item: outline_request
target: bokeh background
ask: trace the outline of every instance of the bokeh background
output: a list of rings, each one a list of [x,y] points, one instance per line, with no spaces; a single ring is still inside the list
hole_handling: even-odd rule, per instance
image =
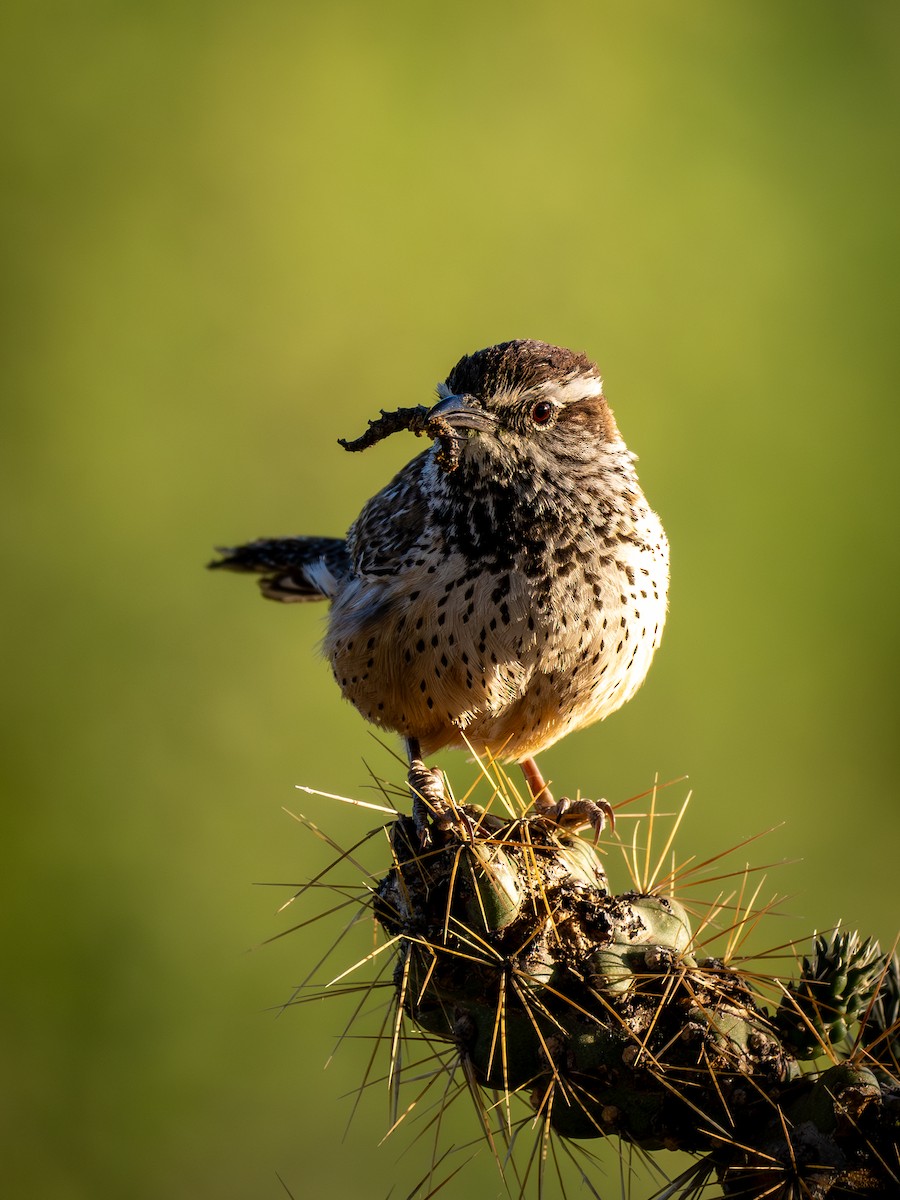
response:
[[[777,863],[762,891],[788,895],[755,943],[770,947],[842,921],[890,944],[897,932],[897,618],[900,8],[890,0],[714,2],[328,3],[86,0],[80,4],[12,2],[1,16],[4,656],[2,868],[2,1175],[5,1194],[60,1199],[154,1198],[406,1195],[426,1169],[430,1145],[405,1133],[376,1149],[388,1122],[384,1084],[370,1088],[345,1132],[371,1043],[347,1042],[323,1071],[351,1009],[340,1001],[275,1014],[345,920],[261,943],[326,902],[274,915],[290,888],[327,862],[328,852],[282,809],[303,812],[345,845],[365,833],[373,816],[295,792],[297,783],[370,799],[368,767],[397,783],[403,772],[340,698],[317,651],[322,611],[259,603],[250,582],[203,572],[212,545],[267,534],[343,532],[367,497],[420,446],[401,436],[352,460],[335,445],[381,408],[422,402],[462,352],[522,335],[586,349],[600,361],[611,400],[674,546],[670,625],[647,686],[624,713],[550,751],[543,764],[560,789],[624,800],[658,779],[691,778],[663,793],[670,808],[695,790],[679,851],[702,858],[777,825],[732,862]],[[483,1149],[443,1194],[502,1194],[498,1174]],[[606,1198],[622,1192],[613,1160],[593,1181]],[[475,1137],[475,1122],[461,1106],[447,1142]],[[458,754],[448,760],[460,791],[473,771]]]

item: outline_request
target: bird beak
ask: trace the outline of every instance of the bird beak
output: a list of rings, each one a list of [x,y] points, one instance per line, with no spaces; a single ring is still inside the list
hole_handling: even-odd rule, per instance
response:
[[[440,417],[456,432],[470,429],[485,432],[491,430],[496,422],[496,418],[481,407],[473,397],[466,395],[451,395],[442,399],[429,410],[429,418]]]

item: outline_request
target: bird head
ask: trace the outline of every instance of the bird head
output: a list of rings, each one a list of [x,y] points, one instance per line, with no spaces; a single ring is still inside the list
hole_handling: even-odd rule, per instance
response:
[[[445,421],[457,439],[455,456],[462,467],[477,470],[489,461],[491,470],[502,475],[515,473],[526,464],[553,472],[554,466],[594,462],[605,451],[623,449],[615,421],[603,395],[602,382],[596,366],[585,355],[532,340],[514,340],[464,355],[437,390],[439,399],[428,415]]]

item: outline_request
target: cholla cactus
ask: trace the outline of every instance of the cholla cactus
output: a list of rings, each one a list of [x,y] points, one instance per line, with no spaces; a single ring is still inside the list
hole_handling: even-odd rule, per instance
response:
[[[743,1100],[750,1080],[767,1089],[791,1079],[794,1064],[782,1054],[746,984],[718,963],[698,964],[691,950],[693,935],[684,907],[669,897],[632,893],[610,896],[597,854],[586,840],[561,836],[538,817],[506,821],[467,807],[454,830],[435,837],[437,848],[423,854],[414,822],[400,817],[391,833],[395,864],[378,888],[375,915],[386,930],[399,938],[395,985],[404,1011],[422,1030],[452,1042],[478,1085],[509,1095],[525,1092],[553,1131],[567,1137],[588,1138],[614,1133],[646,1149],[704,1147],[713,1129],[727,1126],[737,1091]],[[676,1080],[692,1094],[689,1105],[670,1089]]]
[[[612,895],[599,855],[588,840],[567,836],[539,816],[501,816],[466,803],[454,807],[454,818],[436,823],[428,840],[414,820],[400,815],[387,826],[393,862],[369,896],[369,906],[394,955],[395,1032],[405,1022],[445,1052],[443,1067],[463,1073],[499,1162],[518,1134],[513,1102],[524,1101],[543,1141],[614,1137],[641,1150],[682,1149],[696,1155],[697,1164],[659,1196],[710,1196],[716,1179],[723,1195],[748,1199],[900,1195],[897,1134],[900,1094],[895,1061],[900,974],[873,943],[844,932],[819,936],[797,983],[787,985],[775,1014],[740,971],[700,953],[686,907],[644,878],[639,889]],[[832,1063],[821,1071],[809,1060],[828,1052]]]

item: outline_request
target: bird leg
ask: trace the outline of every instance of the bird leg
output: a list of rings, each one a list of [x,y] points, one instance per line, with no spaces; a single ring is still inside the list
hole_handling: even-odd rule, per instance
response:
[[[614,810],[606,799],[596,800],[573,800],[563,796],[556,802],[534,758],[530,757],[521,761],[520,765],[533,801],[536,814],[548,821],[576,832],[580,829],[590,827],[594,829],[595,844],[608,819],[611,830],[615,828]]]
[[[554,810],[555,804],[552,795],[534,758],[530,757],[519,762],[537,813],[543,815],[549,810]]]
[[[422,758],[420,744],[418,738],[408,737],[404,739],[409,764],[408,783],[412,798],[412,815],[422,849],[427,848],[432,843],[431,822],[443,829],[449,828],[451,807],[446,798],[443,771],[426,767]]]

